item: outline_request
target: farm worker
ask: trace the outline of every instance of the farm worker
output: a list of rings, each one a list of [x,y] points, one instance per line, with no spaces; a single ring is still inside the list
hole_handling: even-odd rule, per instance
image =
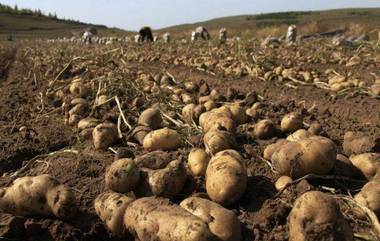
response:
[[[154,40],[154,39],[151,28],[147,26],[143,27],[142,27],[139,32],[140,38],[141,36],[141,41],[144,42],[153,42]]]
[[[171,36],[169,32],[165,32],[167,33],[164,33],[162,37],[163,37],[164,43],[170,43],[171,39]]]
[[[192,31],[191,36],[191,41],[194,42],[198,37],[197,38],[197,33],[194,31]]]
[[[90,31],[85,31],[83,35],[83,40],[85,44],[90,44],[92,43],[92,39],[93,35]]]
[[[222,28],[219,32],[219,40],[221,44],[222,44],[226,43],[227,39],[227,30],[224,28]]]
[[[202,27],[204,26],[201,26],[197,27],[195,31],[196,35],[195,36],[195,40],[197,40],[199,36],[200,37],[204,40],[210,40],[210,35],[206,28]]]
[[[296,42],[297,34],[297,29],[296,25],[290,25],[288,28],[288,29],[286,37],[286,42],[289,44],[294,43]]]
[[[140,34],[138,34],[134,36],[134,42],[137,43],[141,42],[142,41],[141,38]]]

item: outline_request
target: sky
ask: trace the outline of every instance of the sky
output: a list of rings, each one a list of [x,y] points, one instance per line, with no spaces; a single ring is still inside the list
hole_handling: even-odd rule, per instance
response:
[[[7,4],[13,6],[17,4],[19,8],[25,8],[40,9],[44,12],[56,13],[59,17],[63,17],[77,20],[88,23],[107,25],[109,27],[116,27],[128,30],[136,30],[144,25],[148,25],[155,29],[185,23],[192,23],[207,20],[214,18],[236,15],[287,11],[310,10],[320,10],[341,8],[366,7],[380,7],[380,0],[0,0],[0,3]]]

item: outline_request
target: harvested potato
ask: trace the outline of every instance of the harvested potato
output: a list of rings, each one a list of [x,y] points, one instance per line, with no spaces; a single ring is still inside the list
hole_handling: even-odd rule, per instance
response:
[[[290,113],[284,116],[281,121],[281,131],[285,133],[289,133],[294,132],[303,127],[303,120],[301,115],[297,113],[293,112],[294,113]]]
[[[137,188],[137,193],[141,196],[157,196],[169,198],[173,198],[181,192],[187,179],[186,169],[182,161],[174,160],[168,164],[166,168],[155,170],[145,168],[141,168],[141,180],[139,185]]]
[[[309,126],[308,131],[309,132],[313,135],[320,135],[322,133],[323,129],[321,125],[319,123],[315,122],[313,123]]]
[[[336,158],[336,160],[333,171],[334,174],[340,176],[350,177],[354,177],[358,176],[359,172],[359,171],[352,163],[348,158],[340,154],[338,154]]]
[[[380,182],[376,181],[370,181],[364,185],[361,191],[357,194],[356,194],[354,198],[356,202],[357,202],[361,205],[366,207],[373,211],[379,218],[380,216]],[[357,213],[365,216],[365,214],[361,212]]]
[[[234,135],[227,131],[219,130],[210,130],[212,131],[207,132],[204,137],[204,144],[206,148],[206,151],[211,154],[215,154],[219,152],[227,149],[231,149],[233,148],[237,145],[236,142]]]
[[[88,118],[85,118],[79,121],[78,125],[78,129],[81,130],[87,129],[89,128],[93,128],[97,126],[97,125],[101,123],[100,122],[98,119],[90,117],[86,117]]]
[[[120,237],[124,236],[126,233],[126,229],[124,226],[124,216],[127,206],[131,204],[135,199],[132,195],[129,196],[117,193],[111,192],[105,192],[96,197],[94,202],[95,212],[106,225],[109,230],[114,234]]]
[[[376,173],[380,168],[380,153],[366,153],[358,155],[354,155],[349,158],[352,163],[361,173],[367,180],[372,180]]]
[[[289,235],[289,241],[325,240],[340,241],[354,241],[353,233],[348,223],[344,218],[335,200],[332,196],[316,191],[310,191],[297,198],[291,211],[288,217]]]
[[[200,115],[207,110],[205,108],[203,105],[187,104],[182,110],[182,115],[184,120],[188,123],[192,123],[194,121],[197,125]]]
[[[309,132],[304,129],[300,129],[296,131],[292,134],[287,137],[287,140],[292,141],[297,141],[308,138],[312,136],[313,136],[315,135]]]
[[[275,143],[267,146],[264,151],[263,155],[264,159],[269,160],[271,160],[273,153],[275,152],[284,145],[290,142],[289,140],[284,139],[280,139]]]
[[[112,123],[107,122],[107,123],[100,124],[95,127],[92,134],[93,136],[93,142],[96,149],[105,149],[109,147],[113,144],[118,140],[118,133],[116,125]]]
[[[290,184],[291,184],[293,180],[292,179],[291,177],[287,176],[281,176],[275,183],[275,187],[277,191],[281,191],[282,190]]]
[[[67,120],[67,124],[71,126],[74,126],[78,124],[82,117],[83,116],[77,115],[70,115],[68,119]]]
[[[266,139],[275,136],[276,132],[276,128],[274,124],[271,120],[261,120],[254,126],[253,135],[255,138],[262,139]]]
[[[82,80],[79,78],[77,78],[72,81],[69,87],[69,92],[75,96],[82,97],[86,97],[91,94],[91,90],[89,87],[82,83]]]
[[[207,223],[210,230],[219,240],[224,241],[239,241],[242,239],[241,234],[241,230],[240,223],[236,215],[233,211],[228,210],[216,203],[208,200],[197,197],[189,197],[181,202],[180,206],[199,218],[206,223]]]
[[[216,105],[215,101],[211,100],[206,101],[203,105],[205,107],[206,111],[210,111],[216,108],[217,108],[217,103]]]
[[[138,167],[143,168],[147,168],[155,170],[165,168],[172,160],[168,152],[160,151],[154,151],[135,158],[134,161]]]
[[[143,145],[144,149],[151,151],[162,149],[160,150],[173,150],[178,148],[181,144],[181,137],[179,133],[178,133],[174,130],[167,128],[162,128],[164,129],[160,129],[153,131],[152,131],[146,135],[143,141]]]
[[[124,218],[124,223],[127,230],[140,240],[180,241],[209,241],[213,240],[213,236],[209,229],[207,224],[198,217],[194,215],[177,205],[172,203],[167,199],[151,197],[144,197],[133,202],[127,207]]]
[[[138,122],[139,125],[146,126],[152,129],[153,130],[160,128],[162,124],[162,119],[161,115],[160,110],[159,110],[155,108],[149,108],[144,111],[143,111],[139,117]]]
[[[75,115],[84,116],[88,110],[88,105],[84,104],[78,104],[74,106],[69,112],[69,114],[70,116]]]
[[[42,175],[38,176],[27,176],[16,179],[10,187],[0,188],[0,210],[5,213],[23,216],[32,216],[36,215],[47,216],[54,216],[61,219],[67,220],[74,216],[77,210],[75,197],[72,191],[65,186],[60,184],[59,181],[49,175]]]
[[[145,126],[137,126],[137,127],[133,129],[132,135],[133,139],[137,141],[140,145],[143,145],[143,141],[146,135],[148,135],[148,133],[152,131],[149,127]]]
[[[195,99],[192,95],[185,93],[181,95],[181,99],[184,104],[189,104],[197,102],[196,101]]]
[[[330,139],[319,136],[314,136],[295,142],[284,143],[275,149],[274,153],[271,156],[271,160],[275,169],[281,174],[296,178],[310,173],[317,174],[325,174],[331,171],[335,164],[337,152],[335,144]]]
[[[212,200],[222,205],[229,205],[239,200],[245,191],[247,184],[247,172],[245,167],[241,161],[241,157],[237,158],[236,151],[232,150],[233,155],[228,150],[216,155],[210,161],[206,171],[206,189],[209,196]]]
[[[192,175],[197,176],[204,176],[210,159],[210,156],[207,154],[205,150],[198,148],[193,148],[190,152],[188,157],[188,161],[187,163]]]
[[[248,117],[245,112],[246,111],[245,108],[238,103],[233,103],[235,104],[228,105],[228,107],[231,113],[233,119],[235,123],[239,124],[238,125],[246,123],[248,121]]]
[[[380,137],[366,135],[365,133],[361,132],[348,132],[344,134],[343,148],[344,154],[348,155],[346,156],[356,155],[364,153],[376,152],[380,152]]]
[[[111,99],[106,95],[99,95],[101,96],[97,97],[95,105],[98,107],[105,105],[107,104],[105,103],[109,103],[109,99]],[[108,104],[107,108],[109,106]]]
[[[221,108],[223,107],[216,109],[215,109],[211,111],[203,113],[199,118],[199,124],[202,128],[202,130],[206,133],[211,130],[215,130],[217,129],[229,131],[229,132],[234,133],[236,130],[235,122],[233,121],[231,112],[230,111],[227,107]]]
[[[105,182],[107,187],[112,190],[116,192],[122,193],[126,193],[133,190],[136,186],[140,179],[140,171],[134,161],[130,159],[124,158],[125,159],[120,159],[112,163],[110,167],[107,170],[105,176]]]

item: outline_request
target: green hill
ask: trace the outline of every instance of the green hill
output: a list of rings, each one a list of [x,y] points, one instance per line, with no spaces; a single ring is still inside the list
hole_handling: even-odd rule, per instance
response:
[[[108,28],[102,25],[94,25],[72,20],[58,19],[55,15],[51,14],[47,15],[38,10],[20,9],[11,8],[10,6],[0,4],[0,40],[4,40],[7,36],[11,35],[15,38],[21,39],[38,38],[44,38],[69,37],[75,35],[79,36],[82,31],[90,27],[97,29],[99,35],[110,36],[117,36],[125,34],[126,32],[122,30],[114,28]]]
[[[231,35],[234,34],[245,37],[260,36],[271,34],[277,35],[282,34],[289,24],[296,24],[303,33],[328,31],[334,29],[346,27],[353,32],[369,31],[380,27],[380,8],[369,8],[367,9],[344,9],[321,11],[284,12],[252,15],[243,15],[219,18],[197,23],[178,25],[165,28],[159,30],[160,32],[169,31],[175,34],[187,33],[197,26],[201,25],[207,28],[212,32],[218,31],[221,27],[226,27]]]

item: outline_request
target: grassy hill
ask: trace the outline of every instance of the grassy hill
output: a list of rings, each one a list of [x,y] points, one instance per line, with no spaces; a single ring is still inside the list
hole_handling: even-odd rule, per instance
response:
[[[355,34],[365,31],[370,31],[376,28],[380,28],[380,8],[371,8],[367,9],[343,9],[323,11],[284,12],[253,15],[243,15],[219,18],[197,23],[178,25],[165,28],[159,30],[160,32],[169,31],[175,34],[180,34],[187,33],[197,26],[201,25],[205,27],[215,34],[221,27],[226,27],[231,35],[237,35],[245,37],[260,36],[267,36],[268,34],[277,35],[283,34],[289,24],[296,24],[303,33],[319,32],[331,30],[345,27]]]
[[[122,30],[114,28],[108,28],[105,26],[88,24],[77,21],[71,20],[58,19],[55,15],[50,14],[46,15],[37,10],[31,11],[33,10],[24,9],[18,10],[5,5],[0,5],[0,40],[4,40],[8,35],[12,35],[16,39],[46,38],[67,37],[75,35],[79,36],[84,29],[91,27],[93,27],[98,30],[98,35],[111,36],[117,36],[125,34],[126,32]]]

